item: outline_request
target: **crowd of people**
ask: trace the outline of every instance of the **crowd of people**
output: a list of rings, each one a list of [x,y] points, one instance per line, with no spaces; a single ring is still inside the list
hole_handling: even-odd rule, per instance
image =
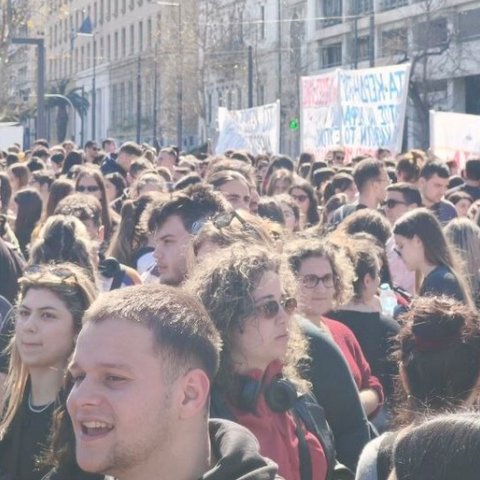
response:
[[[468,159],[465,165],[444,162],[418,149],[394,157],[386,150],[351,158],[342,148],[328,152],[322,160],[306,152],[296,158],[232,150],[219,155],[181,153],[175,146],[157,150],[146,144],[89,141],[81,149],[70,140],[55,146],[40,138],[27,152],[15,144],[0,153],[0,480],[134,480],[159,479],[192,480],[425,480],[478,479],[480,424],[476,412],[480,390],[480,159]]]

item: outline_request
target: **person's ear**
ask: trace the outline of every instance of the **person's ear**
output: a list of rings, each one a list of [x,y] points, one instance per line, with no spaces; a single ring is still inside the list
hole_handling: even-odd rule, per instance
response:
[[[403,362],[400,362],[399,367],[399,374],[402,385],[407,395],[410,395],[410,391],[411,391],[407,373],[404,365]]]
[[[177,392],[177,405],[180,419],[188,419],[198,415],[206,409],[207,407],[210,391],[210,381],[205,371],[201,369],[197,368],[189,371],[181,378],[177,381],[179,382]]]
[[[105,236],[105,227],[102,225],[101,225],[98,230],[98,239],[101,244],[104,240]]]
[[[420,177],[418,181],[418,185],[419,189],[425,188],[424,187],[426,183],[426,179],[422,177]]]

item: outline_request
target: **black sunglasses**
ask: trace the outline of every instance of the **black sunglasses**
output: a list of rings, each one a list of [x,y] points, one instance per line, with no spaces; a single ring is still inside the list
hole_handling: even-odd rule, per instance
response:
[[[387,199],[383,204],[383,206],[386,206],[387,208],[392,209],[394,208],[398,205],[407,205],[407,203],[405,202],[393,199]]]
[[[100,190],[101,189],[97,186],[80,186],[80,185],[75,189],[79,192],[88,192],[92,193]]]
[[[254,312],[258,315],[262,316],[267,319],[271,319],[275,317],[279,312],[281,306],[288,315],[292,314],[295,310],[297,306],[297,301],[294,297],[290,297],[281,300],[279,302],[275,300],[270,300],[267,302],[254,308]]]

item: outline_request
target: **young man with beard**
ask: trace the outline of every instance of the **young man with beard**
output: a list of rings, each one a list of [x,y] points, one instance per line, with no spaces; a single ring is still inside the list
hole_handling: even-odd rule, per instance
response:
[[[221,342],[220,337],[204,308],[193,297],[170,287],[154,285],[129,288],[121,292],[111,292],[100,297],[86,313],[69,369],[75,383],[66,402],[75,435],[76,461],[85,472],[112,476],[119,480],[236,480],[270,480],[276,478],[277,465],[259,455],[257,441],[249,431],[234,423],[208,418],[210,385],[218,369]]]

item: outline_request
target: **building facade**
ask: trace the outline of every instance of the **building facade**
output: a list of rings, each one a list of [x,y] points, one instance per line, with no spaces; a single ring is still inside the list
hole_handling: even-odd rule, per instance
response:
[[[253,91],[253,105],[270,103],[280,98],[282,106],[281,125],[282,151],[297,156],[300,148],[300,130],[289,130],[290,122],[299,116],[300,93],[299,88],[299,76],[319,74],[334,68],[363,68],[409,62],[412,67],[404,142],[405,147],[428,147],[428,109],[480,114],[480,38],[477,27],[480,16],[479,2],[460,0],[247,0],[240,2],[205,0],[202,4],[218,3],[217,9],[211,9],[209,21],[217,35],[211,35],[206,56],[206,93],[208,101],[206,128],[210,137],[216,136],[216,110],[219,105],[229,108],[247,108],[248,91]],[[253,85],[248,85],[248,47],[252,47]],[[205,16],[205,8],[199,12]]]
[[[197,17],[195,0],[161,1],[139,0],[42,0],[41,20],[37,14],[32,20],[41,25],[45,39],[47,91],[53,89],[63,80],[69,80],[68,91],[75,90],[89,100],[90,107],[84,119],[79,114],[70,112],[69,136],[79,144],[90,139],[100,140],[111,136],[120,142],[133,139],[162,145],[179,143],[181,136],[182,147],[187,150],[198,143],[197,101],[199,88],[196,76],[198,50],[192,43]],[[50,121],[48,133],[53,142],[57,139],[54,122]]]

